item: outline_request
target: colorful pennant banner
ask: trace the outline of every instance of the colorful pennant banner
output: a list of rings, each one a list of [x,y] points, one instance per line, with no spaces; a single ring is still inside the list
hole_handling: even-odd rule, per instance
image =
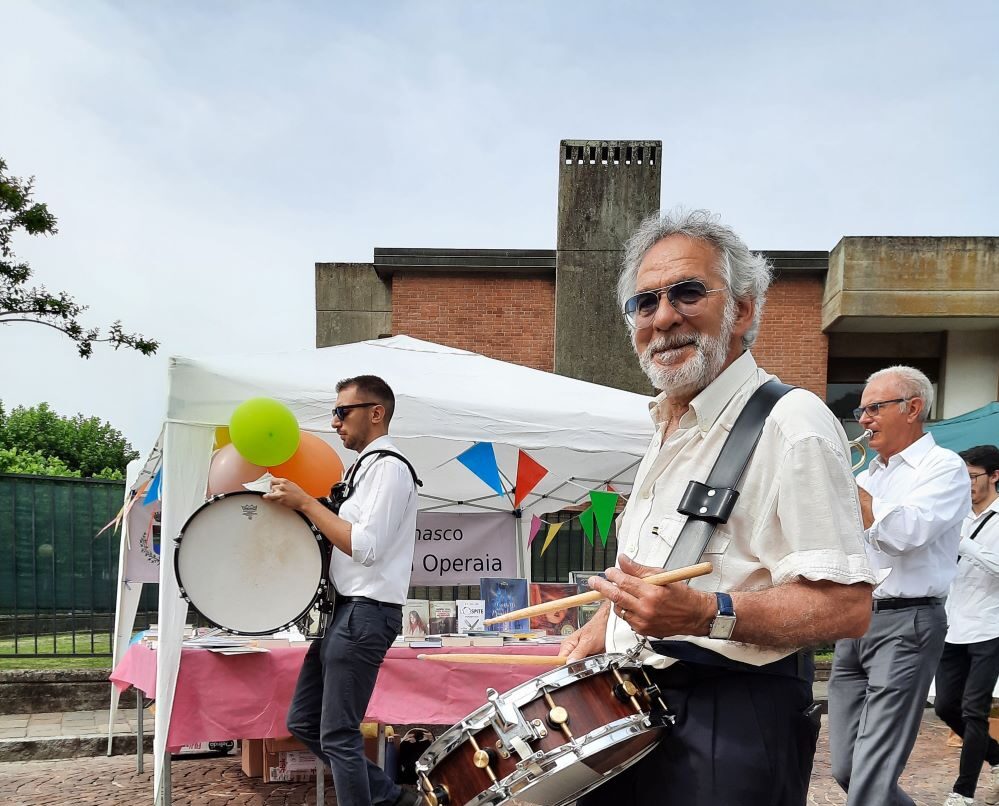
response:
[[[514,508],[518,508],[524,499],[548,473],[547,469],[538,463],[522,450],[519,450],[515,492]]]
[[[592,506],[582,512],[579,516],[580,525],[590,545],[594,545],[594,511]]]
[[[603,546],[606,547],[607,540],[619,497],[617,492],[590,491],[589,495],[591,502],[592,510],[599,532]]]

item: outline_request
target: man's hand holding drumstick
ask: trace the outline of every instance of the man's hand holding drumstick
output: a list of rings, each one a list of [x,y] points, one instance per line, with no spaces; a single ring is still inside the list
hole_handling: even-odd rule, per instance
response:
[[[611,607],[638,634],[653,637],[663,637],[679,634],[704,634],[716,612],[714,596],[690,588],[685,581],[662,585],[648,584],[641,578],[662,572],[662,569],[639,565],[623,554],[619,556],[620,567],[608,568],[606,580],[598,576],[590,577],[588,581],[592,589],[598,592],[607,600],[585,626],[563,639],[561,655],[569,662],[605,651],[605,633]]]

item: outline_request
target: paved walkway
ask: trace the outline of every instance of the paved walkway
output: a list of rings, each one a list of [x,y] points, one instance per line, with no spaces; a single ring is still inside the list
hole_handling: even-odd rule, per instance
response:
[[[140,806],[151,802],[151,758],[147,755],[145,773],[137,774],[134,756],[94,757],[53,761],[8,762],[0,764],[0,806]],[[179,759],[173,762],[173,804],[181,806],[315,806],[315,794],[310,784],[264,784],[258,779],[248,779],[241,774],[239,758],[232,757]],[[959,750],[946,745],[948,729],[927,709],[917,744],[902,780],[903,785],[919,806],[940,806],[949,791],[956,772]],[[845,800],[829,773],[827,733],[822,729],[809,798],[809,805],[845,804]],[[335,799],[330,791],[326,806],[333,806]]]

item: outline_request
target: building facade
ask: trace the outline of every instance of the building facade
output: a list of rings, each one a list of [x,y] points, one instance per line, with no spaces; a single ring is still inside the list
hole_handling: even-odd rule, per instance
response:
[[[316,342],[324,346],[404,334],[592,382],[648,394],[653,392],[637,365],[614,292],[624,242],[643,217],[673,202],[661,205],[661,141],[561,141],[556,246],[553,250],[482,250],[374,248],[372,263],[316,263]],[[776,271],[754,353],[760,364],[787,382],[813,390],[847,422],[868,374],[897,362],[917,366],[928,374],[939,392],[932,418],[949,418],[996,400],[999,395],[999,237],[876,237],[844,237],[831,251],[785,251],[761,249]]]

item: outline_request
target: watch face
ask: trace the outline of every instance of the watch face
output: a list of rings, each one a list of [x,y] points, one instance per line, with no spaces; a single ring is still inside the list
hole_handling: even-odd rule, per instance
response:
[[[736,622],[736,617],[719,615],[712,621],[709,632],[709,637],[713,639],[727,640],[731,638]]]

